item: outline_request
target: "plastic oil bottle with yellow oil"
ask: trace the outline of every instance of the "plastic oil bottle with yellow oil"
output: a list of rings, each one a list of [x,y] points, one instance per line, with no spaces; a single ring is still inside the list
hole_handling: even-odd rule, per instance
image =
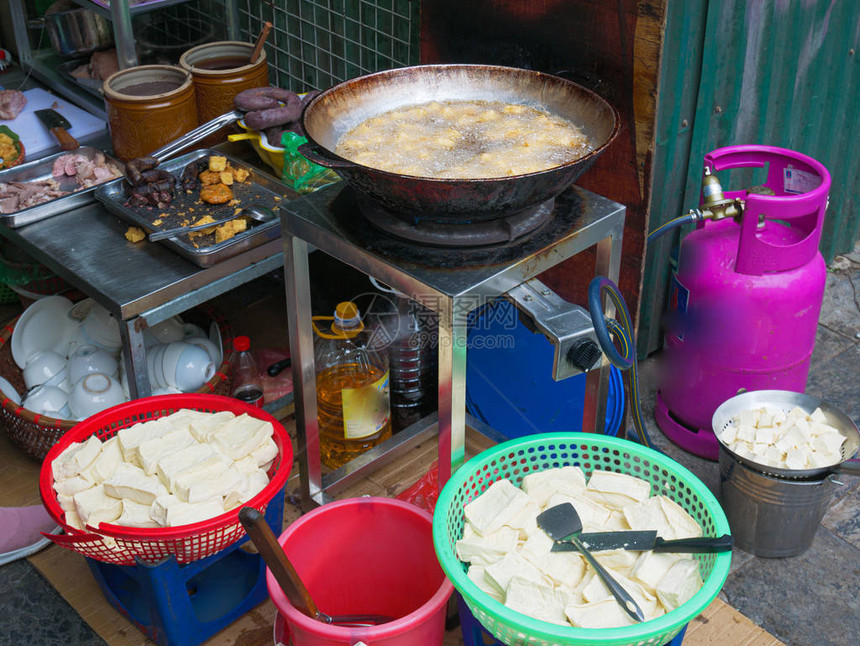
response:
[[[338,304],[332,317],[314,317],[316,386],[321,461],[329,468],[338,468],[362,453],[391,437],[388,358],[386,354],[368,347],[365,329],[356,304],[346,301]]]

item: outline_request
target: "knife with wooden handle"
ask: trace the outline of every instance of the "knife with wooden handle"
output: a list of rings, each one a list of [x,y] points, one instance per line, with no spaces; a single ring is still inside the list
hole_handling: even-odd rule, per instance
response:
[[[56,137],[60,144],[62,150],[70,151],[78,149],[80,146],[75,138],[67,131],[72,127],[68,120],[55,110],[50,108],[33,111],[39,119],[51,132]]]

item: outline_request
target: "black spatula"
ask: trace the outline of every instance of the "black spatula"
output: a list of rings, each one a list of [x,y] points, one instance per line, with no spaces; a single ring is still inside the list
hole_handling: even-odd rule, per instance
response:
[[[569,540],[583,556],[615,598],[619,604],[632,619],[640,622],[645,620],[644,613],[632,597],[603,567],[584,546],[579,539],[578,535],[582,532],[582,523],[574,506],[570,503],[563,503],[548,509],[537,516],[536,521],[538,526],[551,538],[555,541],[562,541]]]

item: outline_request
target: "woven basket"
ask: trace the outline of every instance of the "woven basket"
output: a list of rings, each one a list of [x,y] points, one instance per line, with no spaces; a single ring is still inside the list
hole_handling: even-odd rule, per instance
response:
[[[36,414],[16,404],[4,394],[0,393],[0,422],[13,443],[30,457],[41,461],[52,447],[65,433],[76,425],[75,421],[57,419],[43,415]],[[208,320],[213,321],[219,326],[224,350],[222,363],[215,375],[197,392],[204,394],[229,395],[230,389],[230,381],[228,367],[233,352],[232,333],[228,321],[205,306],[195,309],[182,316],[186,322],[192,322]],[[0,329],[0,375],[9,381],[20,394],[26,392],[23,375],[12,357],[10,344],[11,336],[18,317]]]

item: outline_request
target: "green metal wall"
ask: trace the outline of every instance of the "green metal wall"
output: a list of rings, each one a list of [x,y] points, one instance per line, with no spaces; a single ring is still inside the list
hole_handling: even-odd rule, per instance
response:
[[[853,248],[860,228],[858,189],[860,182],[860,86],[857,69],[860,46],[860,2],[853,0],[669,0],[661,66],[649,230],[697,205],[703,155],[721,146],[756,143],[779,146],[803,152],[825,164],[833,178],[830,201],[820,248],[827,261]],[[670,250],[679,241],[679,233],[667,234],[647,248],[640,314],[638,353],[643,357],[661,347],[660,321],[665,308],[670,272]],[[755,184],[757,179],[734,171],[723,187],[734,189]]]

